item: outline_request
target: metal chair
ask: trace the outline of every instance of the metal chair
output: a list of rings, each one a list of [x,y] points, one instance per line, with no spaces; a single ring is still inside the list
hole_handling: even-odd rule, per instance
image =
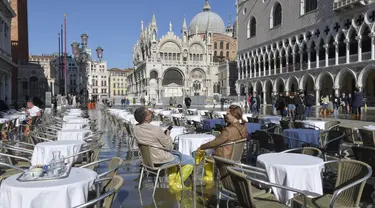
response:
[[[343,160],[324,162],[327,163],[338,163],[338,172],[333,194],[326,194],[322,196],[307,199],[302,197],[298,195],[293,198],[293,205],[303,205],[305,199],[307,207],[318,207],[322,208],[345,207],[359,207],[360,202],[363,190],[367,180],[371,177],[372,173],[371,167],[367,164],[363,162],[354,160],[350,160],[342,159]]]
[[[289,149],[282,152],[280,153],[298,153],[302,154],[307,155],[318,157],[321,157],[322,156],[322,152],[318,148],[310,147],[303,147],[299,148]]]
[[[171,167],[178,166],[180,174],[182,177],[181,163],[182,157],[181,153],[173,150],[171,150],[164,148],[146,144],[138,143],[139,148],[141,153],[142,161],[141,165],[142,167],[141,173],[139,181],[138,188],[140,190],[143,178],[144,170],[148,173],[156,174],[156,177],[153,192],[152,197],[154,197],[159,177],[160,171],[162,170],[166,170]],[[175,155],[179,155],[179,161],[169,163],[165,164],[155,164],[151,155],[151,148],[153,148],[165,151]],[[182,188],[184,185],[183,176],[182,178],[181,176],[181,180]]]

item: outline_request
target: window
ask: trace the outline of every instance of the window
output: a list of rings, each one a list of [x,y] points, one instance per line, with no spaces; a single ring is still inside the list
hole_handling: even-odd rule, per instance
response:
[[[226,58],[229,58],[229,51],[227,51],[226,54]]]
[[[250,20],[250,37],[252,37],[256,36],[256,20],[254,16],[252,16]]]
[[[250,21],[249,19],[247,26],[247,38],[250,38]]]
[[[124,95],[124,93],[122,89],[121,91],[121,95]]]
[[[303,15],[305,13],[307,13],[313,10],[317,9],[317,0],[302,0],[301,3],[301,9],[302,9],[301,11],[305,10],[304,11],[302,14]]]
[[[116,88],[116,83],[113,83],[113,88]]]
[[[27,81],[23,81],[22,84],[22,89],[28,89],[28,82]]]
[[[217,49],[217,42],[215,42],[214,45],[214,49]]]
[[[226,45],[226,49],[229,50],[230,50],[230,44],[228,42]]]
[[[273,9],[271,10],[270,21],[270,28],[271,28],[281,25],[282,21],[282,8],[280,3],[278,2],[277,1],[274,5]]]
[[[223,57],[223,51],[220,52],[220,57]]]
[[[220,41],[220,49],[223,49],[224,45],[223,41]]]
[[[217,51],[214,51],[214,57],[218,56],[217,55]]]

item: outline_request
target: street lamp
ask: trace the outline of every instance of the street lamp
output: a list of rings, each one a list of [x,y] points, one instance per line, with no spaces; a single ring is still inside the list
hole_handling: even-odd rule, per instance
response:
[[[88,104],[88,98],[89,94],[88,89],[88,75],[89,71],[87,69],[87,64],[92,61],[90,54],[87,51],[88,38],[89,36],[85,33],[81,35],[81,43],[73,42],[71,45],[74,58],[79,68],[80,79],[81,81],[80,86],[82,86],[80,94],[81,94],[81,107],[83,108],[87,108]],[[104,50],[100,47],[99,46],[96,50],[98,59],[101,60],[103,56],[103,52]]]

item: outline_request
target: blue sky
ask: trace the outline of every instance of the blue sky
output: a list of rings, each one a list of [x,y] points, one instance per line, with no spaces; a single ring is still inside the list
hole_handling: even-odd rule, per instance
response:
[[[104,59],[108,61],[108,67],[126,68],[132,65],[132,52],[133,46],[138,39],[140,34],[140,23],[142,19],[146,23],[151,21],[152,14],[155,13],[159,31],[159,38],[169,30],[169,22],[172,22],[174,32],[179,35],[180,33],[184,15],[189,23],[197,13],[201,12],[204,4],[204,0],[94,0],[33,0],[28,2],[29,26],[29,45],[31,54],[51,54],[58,51],[57,39],[61,23],[62,25],[65,12],[67,15],[67,51],[71,54],[71,48],[70,44],[74,41],[79,42],[81,33],[87,33],[89,36],[89,46],[94,51],[98,45],[104,48]],[[220,15],[227,24],[230,13],[233,21],[235,18],[235,0],[209,0],[212,10]]]

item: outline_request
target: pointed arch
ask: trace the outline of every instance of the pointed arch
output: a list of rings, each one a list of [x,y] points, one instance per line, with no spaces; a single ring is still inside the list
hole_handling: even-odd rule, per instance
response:
[[[273,28],[277,26],[281,25],[282,21],[282,9],[281,4],[277,1],[276,1],[273,6],[270,13],[270,28]]]
[[[272,80],[268,78],[269,79],[264,80],[263,83],[263,89],[266,89],[268,83],[270,83],[272,87],[273,83]]]
[[[332,81],[333,84],[334,82],[334,77],[330,72],[324,71],[320,73],[316,79],[315,84],[315,88],[317,89],[321,89],[321,83],[322,79],[326,76],[330,77]]]
[[[341,86],[342,79],[343,79],[346,73],[348,73],[352,75],[353,76],[356,83],[357,85],[357,74],[352,70],[348,68],[343,68],[343,69],[339,71],[339,73],[335,76],[334,85],[335,88],[340,88]]]
[[[291,90],[291,86],[293,79],[297,82],[297,86],[298,88],[299,80],[295,75],[290,75],[292,76],[289,76],[287,80],[285,86],[286,84],[286,89]],[[296,90],[298,90],[297,88]]]
[[[281,83],[283,85],[284,89],[285,92],[285,80],[281,77],[277,77],[275,81],[274,80],[273,89],[274,92],[278,92],[278,87]]]
[[[313,80],[314,86],[315,88],[315,80],[314,76],[313,76],[309,73],[305,73],[307,74],[304,74],[301,78],[299,82],[299,89],[304,89],[304,86],[308,78],[311,78]]]
[[[373,64],[369,64],[371,65],[367,65],[365,68],[364,67],[361,71],[358,77],[357,82],[358,87],[364,87],[366,83],[366,78],[368,75],[370,71],[375,69],[375,65]]]

